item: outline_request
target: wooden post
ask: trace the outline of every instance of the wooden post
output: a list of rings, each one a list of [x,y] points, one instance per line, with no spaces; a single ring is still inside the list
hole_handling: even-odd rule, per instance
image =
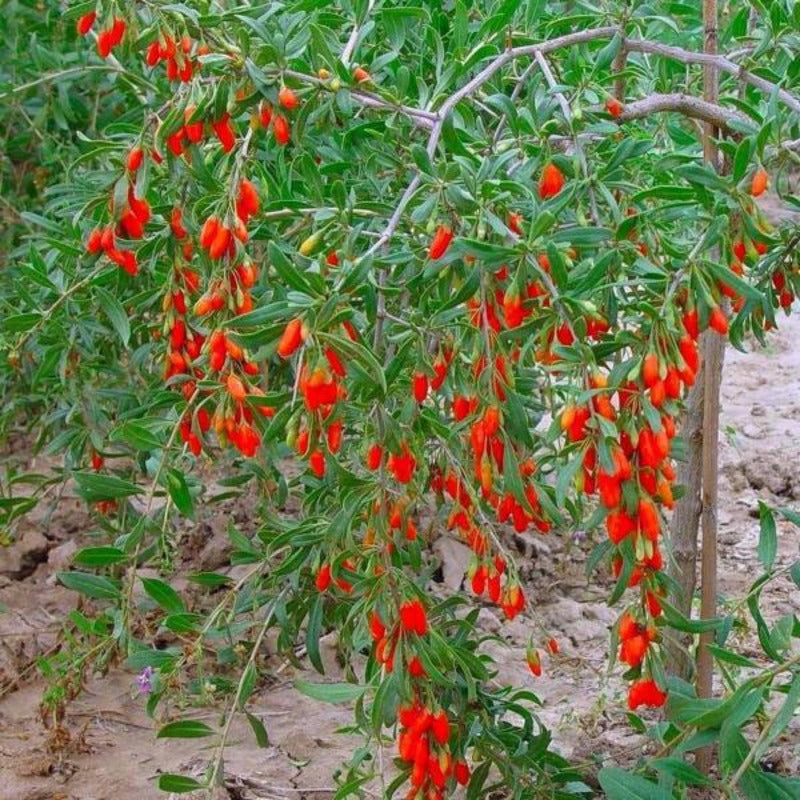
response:
[[[670,576],[679,589],[671,598],[677,609],[687,618],[691,617],[692,602],[696,586],[696,574],[699,526],[702,506],[701,488],[702,484],[704,384],[705,368],[702,363],[694,385],[688,395],[681,425],[682,437],[686,445],[686,460],[678,463],[677,482],[686,491],[676,504],[670,523],[670,537],[672,557],[668,568]],[[692,636],[673,631],[667,641],[667,672],[689,680],[691,663],[688,652]]]
[[[703,360],[705,364],[703,385],[704,389],[702,471],[702,510],[701,619],[710,619],[716,615],[717,576],[717,527],[720,388],[725,339],[709,329],[704,335],[702,343]],[[701,634],[697,662],[697,690],[700,697],[711,697],[713,686],[713,658],[707,646],[713,639],[713,632]],[[717,25],[718,17],[717,0],[704,0],[704,52],[714,55],[717,51]],[[718,153],[715,138],[718,132],[707,122],[704,127],[704,158],[714,169],[718,169]],[[708,63],[704,68],[704,99],[715,104],[718,99],[718,78],[716,68]],[[714,753],[710,745],[697,753],[697,767],[704,772],[709,772]]]

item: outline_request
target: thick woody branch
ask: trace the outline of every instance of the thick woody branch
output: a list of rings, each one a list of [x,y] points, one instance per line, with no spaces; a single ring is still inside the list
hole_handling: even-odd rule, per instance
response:
[[[458,103],[474,93],[504,66],[514,60],[527,57],[537,59],[551,52],[601,39],[609,39],[620,32],[618,28],[607,26],[572,33],[533,45],[527,45],[506,49],[463,86],[448,97],[436,112],[396,103],[369,92],[361,90],[350,91],[352,99],[363,106],[401,113],[409,117],[418,126],[431,129],[437,134],[429,139],[429,152],[434,151],[441,134],[441,123]],[[623,45],[625,51],[660,55],[687,64],[710,65],[735,76],[741,81],[769,93],[776,91],[779,99],[792,110],[800,113],[800,99],[773,83],[750,72],[724,56],[702,53],[640,39],[625,39]],[[703,113],[707,115],[688,114],[722,127],[727,127],[725,122],[720,123],[721,114],[727,114],[727,121],[746,118],[728,110],[708,110]],[[314,76],[286,69],[283,73],[303,83],[325,86],[325,82]],[[658,108],[657,111],[675,110],[681,112],[681,108]],[[695,106],[684,106],[691,110],[698,110]]]
[[[689,95],[674,93],[676,94],[653,94],[642,100],[626,104],[622,113],[618,119],[623,122],[645,118],[655,113],[670,112],[676,112],[711,124],[719,128],[729,129],[732,122],[748,123],[748,118],[739,112]]]
[[[624,48],[630,52],[647,53],[664,56],[688,64],[709,65],[735,76],[741,81],[770,94],[777,89],[777,95],[783,103],[794,111],[800,113],[800,100],[791,93],[783,89],[779,89],[777,85],[748,71],[725,56],[691,51],[676,47],[644,40],[626,39],[624,43]]]
[[[508,48],[491,61],[461,88],[449,95],[435,112],[400,105],[386,101],[376,95],[355,91],[351,97],[367,106],[405,113],[420,127],[431,128],[426,149],[429,157],[433,158],[441,137],[445,120],[460,102],[475,93],[507,64],[519,58],[530,57],[542,68],[542,62],[547,66],[544,56],[551,52],[601,39],[609,39],[622,32],[616,27],[609,26],[575,32],[540,43]],[[722,129],[728,129],[733,121],[747,122],[747,118],[740,113],[700,99],[680,94],[651,96],[627,105],[620,119],[624,121],[642,118],[654,113],[673,111],[698,119]],[[769,92],[776,90],[777,86],[748,72],[727,59],[715,55],[703,54],[640,40],[625,40],[624,45],[627,50],[637,52],[650,52],[691,63],[713,63],[720,69],[736,74],[740,79]],[[407,187],[381,235],[363,257],[374,255],[391,239],[411,198],[421,183],[421,175],[417,173]],[[778,96],[793,109],[800,110],[800,101],[784,90],[778,90]],[[306,82],[321,83],[317,79],[297,73],[286,73]]]
[[[602,38],[611,38],[618,30],[614,27],[604,27],[572,33],[533,45],[527,45],[508,49],[499,55],[465,85],[451,95],[442,105],[438,111],[441,118],[446,117],[459,102],[476,91],[498,71],[509,62],[522,57],[536,57],[537,53],[545,55],[556,50],[588,42]]]

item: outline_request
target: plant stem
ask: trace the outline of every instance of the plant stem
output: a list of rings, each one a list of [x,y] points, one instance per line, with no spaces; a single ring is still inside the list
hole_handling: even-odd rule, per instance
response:
[[[213,795],[213,789],[220,777],[223,764],[223,756],[232,723],[238,706],[243,706],[243,702],[240,698],[245,680],[248,676],[250,666],[255,663],[261,644],[273,618],[275,608],[288,592],[289,587],[287,585],[271,603],[249,655],[247,663],[243,669],[231,702],[218,746],[214,763],[209,779],[209,793]]]

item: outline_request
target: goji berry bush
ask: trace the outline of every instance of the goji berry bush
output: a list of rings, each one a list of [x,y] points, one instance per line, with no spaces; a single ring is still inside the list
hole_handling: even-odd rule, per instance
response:
[[[661,797],[718,779],[728,796],[794,797],[798,782],[758,773],[752,746],[733,725],[713,780],[680,759],[713,739],[730,712],[743,722],[763,713],[770,688],[788,693],[768,732],[788,725],[800,692],[792,634],[777,642],[758,610],[758,593],[772,575],[773,511],[763,509],[764,574],[749,603],[770,666],[733,687],[724,699],[696,699],[690,685],[666,675],[662,651],[672,631],[716,630],[719,660],[741,664],[724,646],[730,620],[690,621],[674,606],[666,522],[682,491],[676,480],[683,402],[700,374],[702,337],[763,338],[800,292],[796,227],[770,224],[757,199],[769,192],[797,207],[788,189],[799,150],[798,9],[792,1],[723,3],[717,56],[704,55],[700,9],[686,2],[453,2],[125,3],[103,0],[19,17],[13,36],[36,31],[60,56],[9,59],[4,97],[7,156],[23,162],[31,123],[58,158],[36,188],[12,184],[13,164],[2,171],[16,208],[3,284],[4,429],[26,414],[40,445],[63,456],[63,475],[94,510],[102,534],[59,579],[94,602],[66,624],[80,653],[56,677],[74,693],[86,668],[121,658],[138,676],[162,737],[217,737],[204,776],[161,775],[164,791],[193,791],[220,783],[231,719],[244,713],[261,743],[269,733],[247,704],[262,675],[261,645],[272,628],[282,651],[321,670],[319,636],[336,629],[343,657],[368,656],[343,684],[304,684],[312,697],[355,702],[355,725],[373,748],[396,741],[393,770],[363,752],[353,759],[337,796],[358,796],[383,769],[385,797],[437,800],[466,785],[467,796],[570,797],[592,794],[582,774],[552,750],[525,687],[498,687],[477,623],[477,600],[532,620],[526,662],[536,677],[560,646],[537,622],[514,559],[513,538],[590,533],[590,568],[615,576],[609,601],[620,609],[610,645],[634,725],[667,712],[655,735],[673,753],[636,775],[608,767],[599,776],[607,797]],[[233,563],[250,566],[236,582],[218,572],[191,576],[209,595],[209,605],[192,609],[168,581],[181,526],[214,500],[204,483],[211,468],[257,523],[257,536],[233,532]],[[460,539],[473,551],[464,591],[445,598],[428,590],[437,565],[430,544],[443,535]],[[174,712],[198,699],[208,673],[226,702],[219,729]],[[703,160],[702,126],[710,126],[722,156],[716,166]],[[703,99],[703,65],[719,71],[720,100]],[[28,507],[10,497],[2,511],[8,524]],[[144,620],[139,587],[160,611]],[[173,637],[167,648],[152,645],[156,627]],[[138,576],[144,565],[159,567],[161,578]]]

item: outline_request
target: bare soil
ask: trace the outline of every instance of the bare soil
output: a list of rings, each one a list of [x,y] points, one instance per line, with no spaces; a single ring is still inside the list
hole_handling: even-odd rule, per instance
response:
[[[200,774],[207,756],[198,740],[157,740],[131,673],[116,667],[103,677],[90,677],[84,692],[68,706],[65,724],[70,740],[54,743],[40,717],[39,705],[45,685],[36,668],[36,657],[54,648],[62,618],[76,606],[77,596],[55,583],[54,572],[64,569],[92,526],[84,504],[68,494],[41,505],[20,522],[15,544],[0,551],[0,800],[107,800],[132,797],[148,800],[165,797],[155,789],[153,779],[160,771]],[[651,746],[630,727],[625,715],[623,681],[607,671],[608,636],[618,611],[607,606],[608,584],[597,576],[587,580],[584,572],[587,543],[566,543],[554,535],[530,539],[526,556],[529,609],[511,624],[502,622],[494,608],[481,610],[482,626],[498,632],[509,646],[491,645],[499,665],[499,681],[529,686],[541,698],[540,719],[553,730],[556,746],[569,758],[595,766],[607,759],[630,765]],[[723,604],[742,597],[757,575],[758,499],[773,505],[797,507],[800,494],[800,317],[785,320],[764,349],[754,345],[748,354],[727,350],[723,388],[720,527],[720,591]],[[333,796],[335,772],[352,752],[355,739],[335,731],[352,720],[349,708],[314,702],[292,688],[298,672],[287,668],[251,702],[251,711],[262,718],[271,738],[268,748],[259,750],[246,723],[235,723],[226,762],[226,784],[218,797],[242,800],[281,798],[325,800]],[[179,571],[223,568],[227,549],[224,529],[233,510],[231,506],[188,531]],[[523,652],[531,631],[547,631],[561,642],[561,655],[545,662],[545,675],[534,680],[525,667]],[[798,610],[798,591],[787,577],[775,582],[764,596],[763,607],[768,620]],[[800,761],[800,724],[796,723],[772,748],[768,757],[788,774],[797,774]],[[459,583],[464,555],[458,542],[439,543],[446,583]],[[779,520],[778,567],[798,559],[799,530]],[[332,636],[324,642],[328,679],[341,677]],[[48,464],[17,451],[3,457],[25,461],[30,470],[46,469]],[[756,656],[751,630],[734,634],[740,645]],[[216,725],[218,712],[207,710],[209,724]]]

